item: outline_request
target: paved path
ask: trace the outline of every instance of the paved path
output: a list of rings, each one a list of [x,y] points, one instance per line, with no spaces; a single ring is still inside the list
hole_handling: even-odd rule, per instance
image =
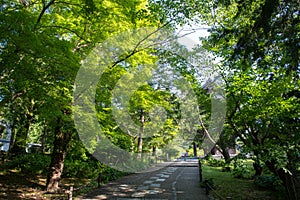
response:
[[[208,198],[205,194],[204,190],[199,186],[199,178],[198,165],[197,161],[191,161],[187,162],[179,161],[166,164],[164,167],[156,171],[129,175],[108,183],[101,188],[90,193],[81,199],[94,199],[131,200],[137,200],[141,199],[156,200],[208,200]]]

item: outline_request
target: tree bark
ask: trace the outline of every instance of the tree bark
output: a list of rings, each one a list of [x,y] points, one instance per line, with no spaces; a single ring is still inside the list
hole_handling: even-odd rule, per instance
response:
[[[222,146],[220,147],[222,151],[221,152],[224,159],[226,163],[230,163],[230,155],[228,151],[228,147],[224,147]]]
[[[287,172],[283,169],[282,168],[278,170],[278,175],[281,180],[282,180],[287,193],[288,197],[289,200],[299,200],[300,198],[300,196],[298,196],[299,192],[298,190],[297,192],[297,182],[295,177],[291,174]]]
[[[267,163],[266,161],[266,166],[267,166],[269,170],[279,177],[282,181],[286,191],[289,200],[299,200],[300,198],[299,190],[298,192],[297,190],[298,186],[299,186],[295,176],[284,170],[283,168],[277,169],[274,161],[268,161]]]
[[[0,125],[0,138],[2,138],[5,128],[4,126]]]
[[[218,149],[217,149],[216,145],[211,149],[210,153],[213,155],[215,155]]]
[[[197,146],[196,142],[193,142],[193,151],[194,157],[197,157]]]
[[[142,139],[143,141],[142,136],[142,135],[143,134],[139,133],[138,142],[138,158],[141,159],[142,155],[142,144],[143,146],[142,142],[143,143]]]
[[[47,135],[47,126],[48,125],[44,124],[44,128],[43,132],[42,141],[40,142],[42,142],[41,146],[42,144],[41,149],[41,154],[44,154],[45,152],[46,137]]]
[[[144,116],[144,112],[142,108],[141,111],[140,120],[141,124],[138,138],[138,158],[141,159],[142,155],[143,140],[142,137],[144,129],[144,122],[145,124]]]
[[[14,145],[15,139],[15,127],[13,122],[10,124],[9,122],[9,126],[11,133],[10,142],[9,147],[9,151],[10,153]]]
[[[61,126],[61,119],[57,119],[57,126],[55,130],[54,148],[53,151],[51,158],[51,163],[49,168],[49,172],[47,178],[47,182],[46,187],[47,191],[52,192],[59,190],[59,185],[61,178],[62,173],[63,171],[64,163],[67,151],[71,138],[71,133],[67,131],[63,133]]]
[[[261,165],[260,166],[259,151],[258,153],[255,149],[254,151],[254,155],[256,156],[255,162],[253,163],[253,167],[255,171],[255,176],[259,176],[262,175],[263,169]]]
[[[259,163],[255,162],[253,163],[253,167],[255,171],[255,176],[259,176],[262,175],[263,168],[262,167]]]
[[[153,146],[152,149],[152,156],[156,156],[156,146]]]

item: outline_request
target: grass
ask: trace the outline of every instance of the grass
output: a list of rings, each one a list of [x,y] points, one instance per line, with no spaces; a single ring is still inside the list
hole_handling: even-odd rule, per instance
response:
[[[285,199],[275,191],[263,189],[258,187],[254,184],[254,179],[242,179],[234,178],[231,172],[222,172],[222,167],[214,167],[203,165],[203,176],[204,180],[207,179],[212,179],[215,186],[216,186],[216,190],[211,192],[210,196],[216,199],[223,199],[218,197],[219,196],[223,197],[224,200],[228,197],[235,200],[244,200],[248,199],[265,200],[280,200]]]

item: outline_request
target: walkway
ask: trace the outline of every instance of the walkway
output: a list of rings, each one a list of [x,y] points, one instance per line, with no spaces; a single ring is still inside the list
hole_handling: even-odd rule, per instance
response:
[[[129,175],[112,182],[108,183],[100,188],[90,193],[81,199],[95,199],[102,200],[106,199],[119,200],[137,200],[141,199],[156,200],[209,200],[204,191],[199,184],[199,173],[197,160],[192,160],[187,162],[181,161],[173,162],[156,171]]]

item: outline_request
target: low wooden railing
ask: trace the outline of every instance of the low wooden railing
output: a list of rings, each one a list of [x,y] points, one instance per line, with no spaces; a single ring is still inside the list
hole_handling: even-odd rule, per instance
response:
[[[205,188],[206,195],[209,195],[210,193],[214,193],[216,197],[217,196],[220,200],[229,200],[233,198],[229,197],[226,197],[226,198],[220,195],[214,188],[214,187],[209,184],[209,180],[207,179],[204,180]],[[203,176],[202,165],[200,158],[198,162],[199,166],[199,178],[200,184],[203,180]]]

